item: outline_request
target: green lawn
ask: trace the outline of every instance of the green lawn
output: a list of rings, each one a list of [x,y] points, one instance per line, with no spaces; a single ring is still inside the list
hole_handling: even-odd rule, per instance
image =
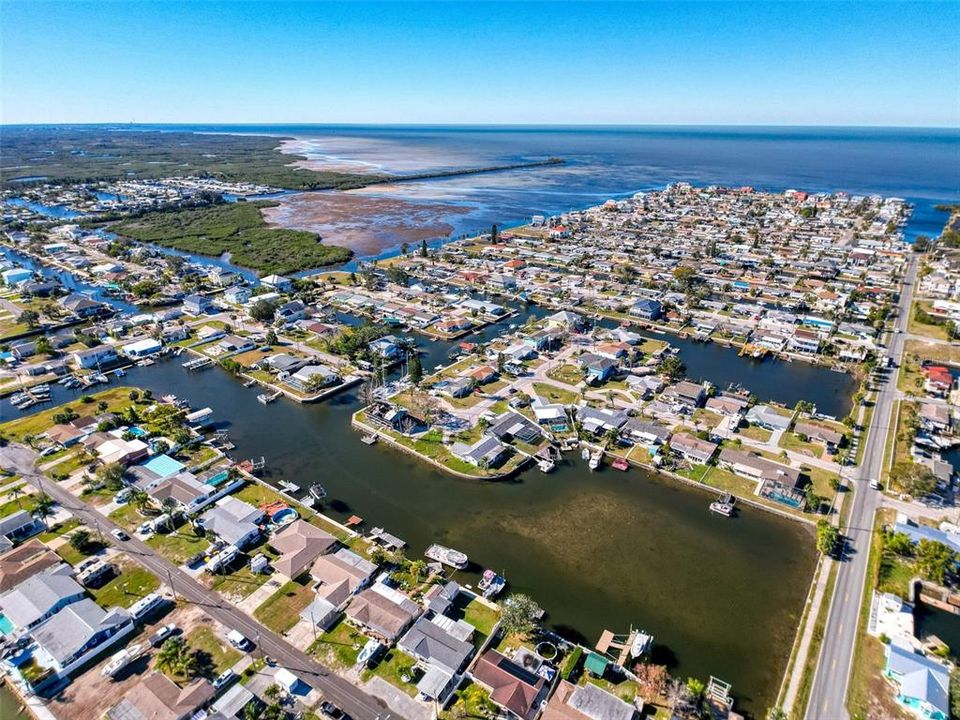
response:
[[[22,493],[16,499],[12,499],[0,505],[0,518],[9,516],[20,510],[24,510],[31,513],[35,506],[35,500],[33,495]]]
[[[754,425],[750,425],[739,429],[739,434],[753,440],[765,443],[769,441],[772,435],[772,432],[764,428]]]
[[[69,532],[80,525],[80,519],[73,517],[65,521],[50,526],[49,530],[38,536],[41,541],[48,542]]]
[[[134,505],[129,503],[121,506],[109,513],[108,518],[115,523],[129,531],[133,531],[147,519],[140,514]]]
[[[83,551],[78,550],[72,547],[69,543],[65,543],[56,549],[56,553],[68,564],[75,566],[87,557],[96,553],[103,549],[104,545],[93,535],[90,542]]]
[[[308,653],[316,657],[322,662],[336,668],[343,669],[355,666],[359,649],[364,645],[367,639],[365,635],[342,619],[328,631],[324,632],[308,649]]]
[[[267,627],[276,632],[283,633],[296,625],[299,620],[299,612],[308,605],[315,598],[315,593],[308,585],[310,580],[308,575],[302,582],[292,581],[285,584],[254,611],[254,616]]]
[[[499,612],[474,599],[469,602],[462,610],[464,620],[476,628],[473,639],[474,646],[479,649],[493,630],[499,620],[500,616]]]
[[[242,657],[242,653],[223,641],[208,626],[200,626],[191,631],[185,638],[188,644],[198,656],[201,661],[200,665],[205,671],[208,678],[213,678],[233,666]]]
[[[116,607],[127,608],[135,602],[158,588],[160,583],[156,576],[145,569],[132,563],[121,563],[119,567],[120,573],[112,580],[101,588],[90,591],[97,603],[105,608]]]
[[[45,431],[54,424],[52,417],[63,409],[62,405],[0,424],[0,434],[7,438],[21,442],[27,437],[37,435]],[[121,411],[133,404],[129,397],[130,387],[119,386],[97,393],[92,396],[95,402],[86,404],[78,400],[68,404],[80,415],[101,413],[96,406],[100,400],[108,402],[108,412],[114,412]]]
[[[578,366],[571,364],[566,364],[552,369],[547,372],[547,376],[556,381],[573,386],[576,386],[584,380],[584,372]]]
[[[249,563],[245,561],[241,566],[239,560],[234,563],[235,569],[227,574],[215,573],[205,575],[205,582],[213,589],[224,595],[238,599],[245,598],[266,582],[269,577],[268,573],[254,573],[250,570]],[[265,544],[261,544],[257,548],[247,551],[251,557],[259,553],[263,553],[272,561],[277,559],[278,555]]]
[[[778,445],[787,450],[812,457],[819,458],[823,455],[824,449],[822,445],[814,442],[804,441],[795,433],[788,431],[781,435]]]
[[[562,389],[552,385],[544,383],[533,383],[533,389],[540,398],[552,403],[560,403],[566,405],[577,403],[578,393],[568,390]]]
[[[419,672],[414,674],[415,660],[398,649],[392,648],[380,657],[378,662],[362,673],[362,679],[367,680],[374,676],[379,677],[412,697],[416,695],[416,683],[421,676]],[[403,678],[404,674],[411,680],[405,682]]]
[[[190,523],[186,523],[175,531],[163,534],[155,534],[146,540],[146,544],[154,549],[173,563],[179,565],[199,552],[204,551],[210,546],[210,542],[207,538],[198,536]]]

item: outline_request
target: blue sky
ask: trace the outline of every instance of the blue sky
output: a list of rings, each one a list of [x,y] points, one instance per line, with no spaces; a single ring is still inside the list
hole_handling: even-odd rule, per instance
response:
[[[392,123],[671,124],[960,125],[960,3],[719,3],[439,3],[193,2],[0,0],[0,119],[4,122]]]

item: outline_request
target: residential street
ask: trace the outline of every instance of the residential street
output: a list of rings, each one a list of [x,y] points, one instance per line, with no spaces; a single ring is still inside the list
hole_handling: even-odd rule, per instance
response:
[[[889,427],[896,394],[896,372],[891,372],[881,381],[864,455],[864,461],[856,476],[852,510],[843,533],[846,539],[824,635],[824,639],[805,716],[809,720],[846,720],[848,716],[845,704],[857,635],[859,615],[862,603],[874,517],[881,500],[881,492],[869,488],[868,481],[881,477],[884,451],[889,438]],[[890,334],[888,351],[899,368],[917,273],[917,260],[912,258],[908,269],[894,326],[902,332]]]
[[[258,644],[253,654],[257,656],[265,655],[296,674],[309,685],[321,691],[325,698],[340,706],[356,720],[385,720],[400,717],[381,701],[372,697],[289,644],[280,637],[258,623],[213,591],[208,589],[134,537],[121,544],[108,535],[117,526],[64,488],[37,473],[34,465],[36,454],[24,446],[10,445],[0,449],[0,467],[16,472],[25,480],[45,492],[91,527],[102,531],[104,538],[135,559],[152,572],[163,582],[169,583],[180,597],[203,608],[207,613],[226,627],[237,630]]]

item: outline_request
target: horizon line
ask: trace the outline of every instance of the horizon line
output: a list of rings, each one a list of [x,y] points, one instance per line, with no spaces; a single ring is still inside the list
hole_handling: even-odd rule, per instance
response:
[[[754,123],[521,123],[501,122],[481,123],[459,122],[427,122],[415,123],[393,122],[274,121],[252,122],[198,121],[155,122],[146,121],[98,121],[94,122],[22,122],[10,123],[0,122],[0,128],[33,127],[176,127],[224,126],[229,127],[273,127],[296,126],[331,127],[452,128],[651,128],[763,128],[796,129],[941,130],[960,133],[960,126],[940,125],[822,124]]]

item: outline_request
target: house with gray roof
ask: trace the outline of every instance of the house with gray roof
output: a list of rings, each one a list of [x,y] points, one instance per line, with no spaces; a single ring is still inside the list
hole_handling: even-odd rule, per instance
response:
[[[562,680],[542,712],[541,720],[634,720],[637,715],[636,707],[627,703],[609,692],[592,683],[579,686]]]
[[[263,521],[264,515],[263,511],[230,495],[217,501],[215,506],[200,516],[199,523],[205,530],[213,533],[223,541],[240,549],[252,544],[260,535],[259,524]]]
[[[400,649],[426,665],[434,665],[452,674],[457,674],[469,659],[474,649],[473,644],[454,637],[443,628],[427,619],[420,617],[397,644]]]
[[[68,605],[82,599],[85,595],[84,588],[71,577],[69,568],[61,566],[62,570],[56,567],[27,579],[0,597],[0,611],[14,626],[19,631],[28,630],[38,625]]]
[[[896,699],[899,704],[918,717],[927,720],[948,720],[950,713],[949,691],[950,675],[948,668],[940,663],[919,653],[893,639],[885,648],[886,662],[883,675],[896,688]]]
[[[36,645],[33,655],[34,661],[42,668],[48,669],[49,673],[32,686],[43,684],[53,678],[63,678],[97,654],[102,652],[133,631],[135,627],[130,613],[120,608],[112,608],[108,612],[87,597],[65,607],[31,632]]]
[[[787,415],[783,415],[766,405],[755,405],[746,413],[746,419],[749,423],[772,431],[785,430],[789,428],[791,417]]]
[[[36,534],[42,530],[42,524],[28,512],[23,510],[20,510],[0,520],[0,537],[4,537],[12,543],[10,544],[15,544]]]
[[[485,436],[472,445],[467,445],[463,443],[454,443],[451,447],[452,454],[462,460],[478,467],[496,467],[505,457],[507,453],[507,448],[497,437]]]

